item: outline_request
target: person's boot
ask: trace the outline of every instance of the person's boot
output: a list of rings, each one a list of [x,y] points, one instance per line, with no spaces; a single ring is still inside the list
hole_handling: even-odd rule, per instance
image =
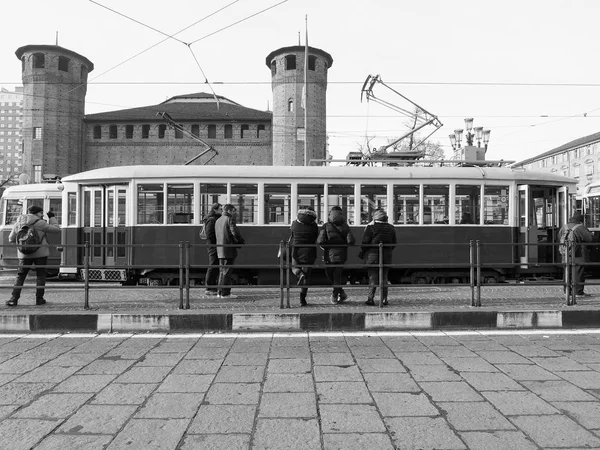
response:
[[[306,295],[308,295],[304,292],[301,292],[300,295],[300,305],[303,307],[308,306],[308,304],[306,300]]]
[[[342,303],[347,300],[348,296],[348,294],[344,293],[346,292],[342,290],[341,293],[340,293],[337,301],[339,302],[337,303]]]
[[[16,307],[18,303],[18,299],[11,297],[5,304],[10,307]]]

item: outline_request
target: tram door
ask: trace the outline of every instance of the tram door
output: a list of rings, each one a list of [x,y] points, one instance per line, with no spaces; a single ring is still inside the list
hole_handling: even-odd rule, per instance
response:
[[[127,186],[94,186],[84,188],[83,197],[83,225],[84,241],[89,241],[92,247],[90,261],[91,266],[105,266],[109,267],[127,265],[129,252],[126,246],[128,242],[128,229],[126,225],[127,197]]]
[[[535,223],[535,206],[531,194],[531,190],[529,185],[518,185],[518,225],[519,229],[518,248],[519,259],[522,264],[537,262],[537,227]],[[527,266],[522,266],[522,268],[527,268]]]

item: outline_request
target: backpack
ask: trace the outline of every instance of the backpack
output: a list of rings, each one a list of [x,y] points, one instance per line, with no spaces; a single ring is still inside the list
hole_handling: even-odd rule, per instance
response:
[[[576,242],[573,231],[578,228],[582,224],[577,224],[572,228],[568,228],[561,234],[559,242],[560,242],[559,249],[559,253],[564,257],[569,251]]]
[[[17,247],[18,251],[22,253],[27,255],[32,254],[40,248],[42,241],[34,227],[34,224],[41,219],[38,219],[30,225],[23,225],[17,233],[16,239]]]

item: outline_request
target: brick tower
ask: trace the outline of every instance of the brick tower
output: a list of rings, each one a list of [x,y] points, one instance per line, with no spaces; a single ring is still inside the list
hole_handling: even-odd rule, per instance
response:
[[[326,159],[326,105],[327,73],[333,62],[331,55],[320,49],[309,47],[307,78],[307,111],[308,123],[305,125],[305,112],[303,102],[305,46],[282,47],[270,53],[266,58],[266,64],[271,70],[272,77],[273,107],[272,133],[273,139],[273,165],[280,166],[306,165],[312,159]],[[307,128],[308,151],[305,160],[304,135]]]
[[[94,64],[82,55],[56,45],[27,45],[17,49],[16,55],[22,62],[23,100],[23,172],[29,175],[32,182],[39,182],[44,178],[56,176],[64,176],[82,171],[84,132],[83,120],[88,73],[94,69]]]

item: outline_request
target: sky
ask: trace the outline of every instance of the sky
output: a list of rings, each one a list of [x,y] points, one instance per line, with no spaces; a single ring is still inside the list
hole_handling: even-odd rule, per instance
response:
[[[14,54],[18,47],[31,44],[54,45],[58,36],[58,44],[92,60],[96,68],[89,74],[86,101],[86,114],[157,104],[173,96],[196,92],[215,92],[247,107],[262,110],[272,107],[271,75],[264,58],[279,47],[304,44],[307,28],[309,45],[324,50],[334,58],[328,73],[327,126],[330,153],[336,159],[367,145],[379,147],[407,133],[407,117],[374,102],[361,101],[361,88],[368,75],[379,75],[387,85],[439,118],[443,126],[428,139],[441,144],[449,157],[453,154],[448,135],[464,127],[464,118],[474,117],[474,125],[491,130],[487,160],[521,161],[560,146],[572,140],[600,131],[600,39],[598,33],[600,0],[368,0],[169,0],[30,0],[26,2],[3,2],[0,19],[0,86],[10,90],[21,84],[21,64]],[[406,101],[378,83],[372,93],[399,107],[411,108]]]

